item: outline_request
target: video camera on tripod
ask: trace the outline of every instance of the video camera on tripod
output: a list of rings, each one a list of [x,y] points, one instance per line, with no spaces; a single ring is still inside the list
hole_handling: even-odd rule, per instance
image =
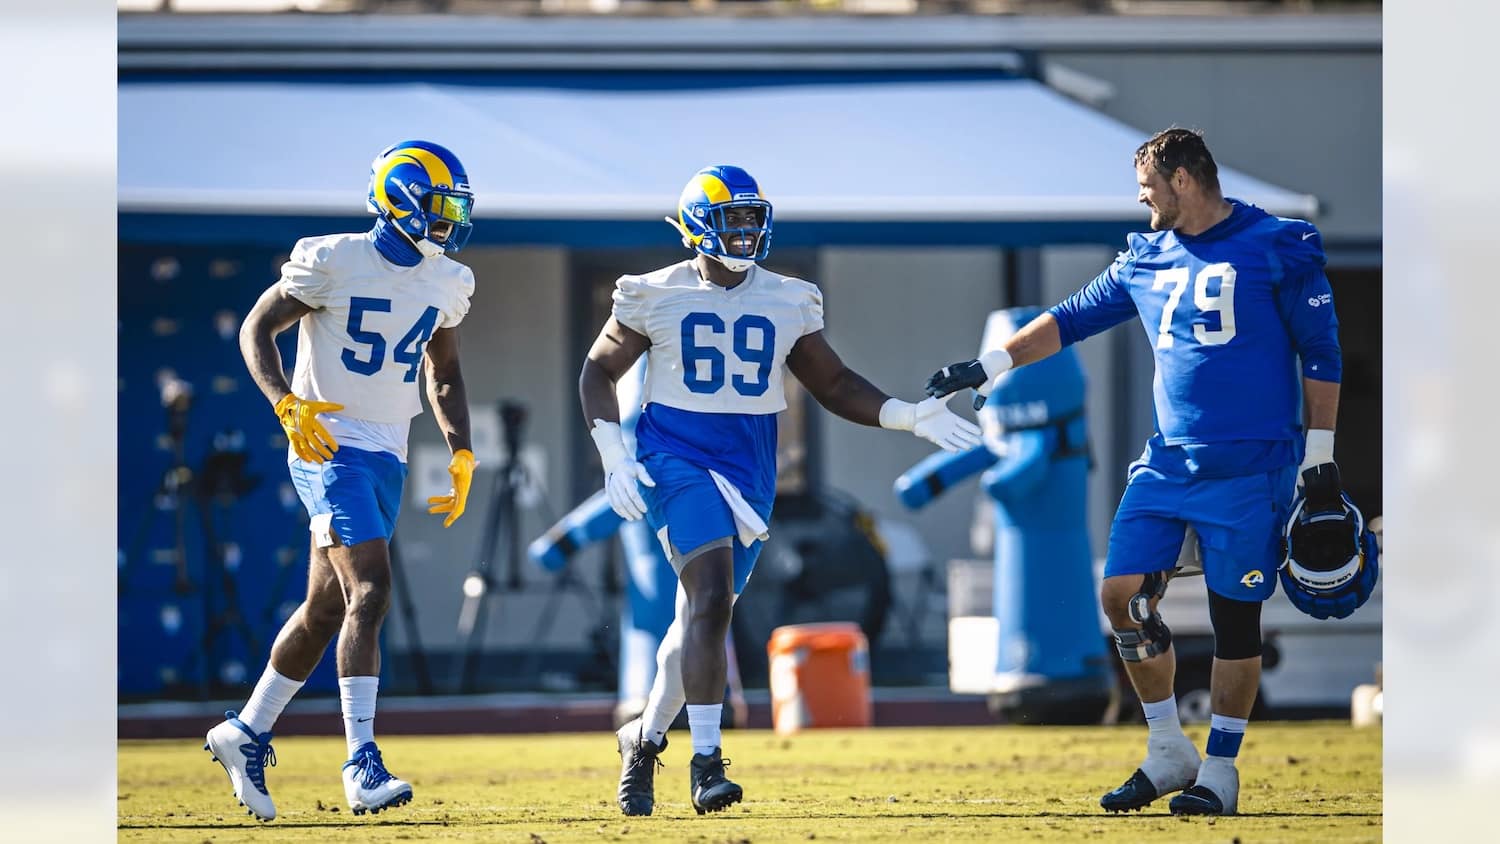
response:
[[[519,488],[525,484],[525,468],[520,459],[521,436],[527,417],[527,409],[518,402],[502,399],[499,403],[502,441],[505,448],[502,465],[494,473],[490,499],[476,565],[463,582],[464,602],[459,613],[458,636],[465,644],[465,653],[460,663],[456,685],[460,691],[471,689],[484,630],[486,599],[493,593],[496,583],[493,563],[501,530],[506,534],[504,552],[508,565],[507,587],[512,591],[521,589],[517,494]]]
[[[166,412],[165,431],[170,458],[126,553],[119,574],[118,591],[123,597],[128,591],[134,568],[145,556],[145,548],[159,517],[171,513],[173,581],[172,591],[181,597],[196,593],[202,598],[204,626],[202,639],[194,659],[197,670],[184,673],[197,676],[200,695],[209,697],[218,637],[227,630],[239,634],[248,652],[257,652],[260,646],[240,608],[238,593],[229,565],[234,543],[226,541],[218,525],[229,521],[227,512],[260,484],[261,476],[248,474],[244,432],[230,429],[216,434],[199,470],[188,465],[187,438],[194,399],[194,387],[170,368],[163,368],[156,375],[161,404]],[[189,508],[195,504],[204,551],[201,568],[194,574],[188,551]]]
[[[484,628],[488,614],[486,601],[495,596],[501,581],[497,565],[503,565],[504,588],[514,594],[528,589],[523,577],[521,510],[539,502],[540,514],[548,525],[554,520],[543,498],[532,493],[541,486],[522,458],[522,437],[528,413],[524,404],[503,398],[498,404],[501,437],[504,447],[501,464],[494,473],[484,527],[474,567],[463,580],[464,601],[459,614],[457,635],[463,646],[463,654],[456,662],[452,687],[455,692],[474,691],[479,659],[484,642]],[[604,618],[604,602],[579,579],[571,568],[565,568],[548,584],[546,603],[542,605],[531,641],[542,641],[551,628],[562,595],[570,590],[588,605],[589,617]],[[539,670],[539,651],[532,649],[530,663],[518,669],[518,676],[534,676]]]

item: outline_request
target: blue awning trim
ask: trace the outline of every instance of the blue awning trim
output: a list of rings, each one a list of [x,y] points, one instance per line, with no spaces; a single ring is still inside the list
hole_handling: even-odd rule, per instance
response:
[[[1038,246],[1048,244],[1109,244],[1123,247],[1126,234],[1141,229],[1139,224],[1106,220],[1054,222],[949,223],[945,222],[777,222],[773,249],[824,246]],[[366,230],[371,218],[350,216],[257,216],[206,214],[151,214],[121,213],[118,218],[118,240],[138,244],[236,244],[289,249],[297,239],[311,235]],[[665,223],[635,220],[495,220],[478,222],[467,246],[559,246],[576,249],[670,246],[678,242]]]

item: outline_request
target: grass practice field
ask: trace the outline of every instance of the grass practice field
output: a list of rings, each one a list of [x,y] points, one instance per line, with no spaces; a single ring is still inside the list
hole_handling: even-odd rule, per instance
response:
[[[745,787],[746,801],[722,813],[697,817],[687,800],[689,736],[674,733],[657,778],[657,809],[652,817],[624,818],[614,801],[619,765],[612,735],[383,737],[380,746],[392,770],[414,784],[414,802],[376,816],[353,817],[345,805],[338,773],[346,751],[342,738],[282,738],[274,742],[280,766],[269,769],[268,783],[280,813],[274,822],[258,824],[237,805],[223,771],[195,741],[122,741],[119,747],[118,839],[155,842],[336,841],[600,842],[607,841],[767,842],[1020,841],[1380,841],[1382,834],[1381,732],[1340,723],[1251,723],[1241,754],[1240,817],[1174,818],[1162,799],[1140,813],[1105,815],[1097,798],[1131,774],[1144,748],[1145,727],[1052,728],[1015,726],[811,731],[785,739],[764,731],[725,732],[731,778]],[[1187,730],[1201,749],[1207,727]]]

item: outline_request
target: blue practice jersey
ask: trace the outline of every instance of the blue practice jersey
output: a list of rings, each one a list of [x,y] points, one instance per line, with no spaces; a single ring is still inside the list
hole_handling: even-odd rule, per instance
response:
[[[1128,236],[1128,249],[1086,287],[1051,309],[1065,347],[1138,315],[1155,352],[1154,402],[1156,433],[1147,446],[1146,460],[1154,467],[1169,474],[1221,477],[1263,472],[1298,462],[1301,456],[1300,389],[1296,361],[1300,355],[1302,376],[1337,383],[1341,376],[1341,357],[1331,291],[1323,269],[1325,259],[1318,230],[1306,221],[1275,217],[1256,207],[1231,199],[1232,214],[1201,235],[1189,236],[1170,230]]]

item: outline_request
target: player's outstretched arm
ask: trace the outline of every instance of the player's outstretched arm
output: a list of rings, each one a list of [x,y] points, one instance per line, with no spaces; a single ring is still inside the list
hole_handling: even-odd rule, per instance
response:
[[[824,408],[845,419],[866,426],[879,426],[881,407],[892,398],[846,365],[828,343],[822,331],[815,331],[801,337],[793,346],[787,358],[788,368]]]
[[[621,418],[615,385],[651,344],[647,337],[623,325],[611,316],[596,339],[585,360],[579,379],[579,393],[586,424],[600,454],[605,477],[605,487],[612,509],[625,520],[638,520],[646,514],[647,506],[636,484],[654,486],[655,482],[625,445],[619,422]]]
[[[941,399],[931,398],[915,405],[890,397],[846,365],[828,343],[821,330],[801,336],[787,357],[787,366],[823,407],[833,413],[858,424],[909,431],[950,451],[960,451],[980,444],[980,431],[975,425],[951,413]]]
[[[1007,340],[1002,348],[990,351],[973,360],[951,364],[934,373],[928,380],[925,388],[929,396],[942,397],[965,388],[977,389],[973,408],[981,408],[1001,375],[1010,369],[1040,360],[1058,352],[1062,347],[1058,323],[1050,313],[1044,312]]]
[[[292,393],[287,382],[275,337],[314,308],[290,295],[279,282],[264,292],[242,324],[239,337],[241,352],[252,378],[271,404],[293,450],[301,460],[318,463],[331,458],[338,448],[336,441],[317,419],[319,413],[341,410],[342,406],[336,403],[303,399]]]
[[[427,345],[425,356],[425,368],[428,398],[438,424],[452,453],[449,468],[453,486],[447,494],[428,498],[429,514],[446,514],[443,527],[449,527],[464,513],[476,463],[471,448],[469,409],[460,364],[458,327],[454,326],[436,330]]]

